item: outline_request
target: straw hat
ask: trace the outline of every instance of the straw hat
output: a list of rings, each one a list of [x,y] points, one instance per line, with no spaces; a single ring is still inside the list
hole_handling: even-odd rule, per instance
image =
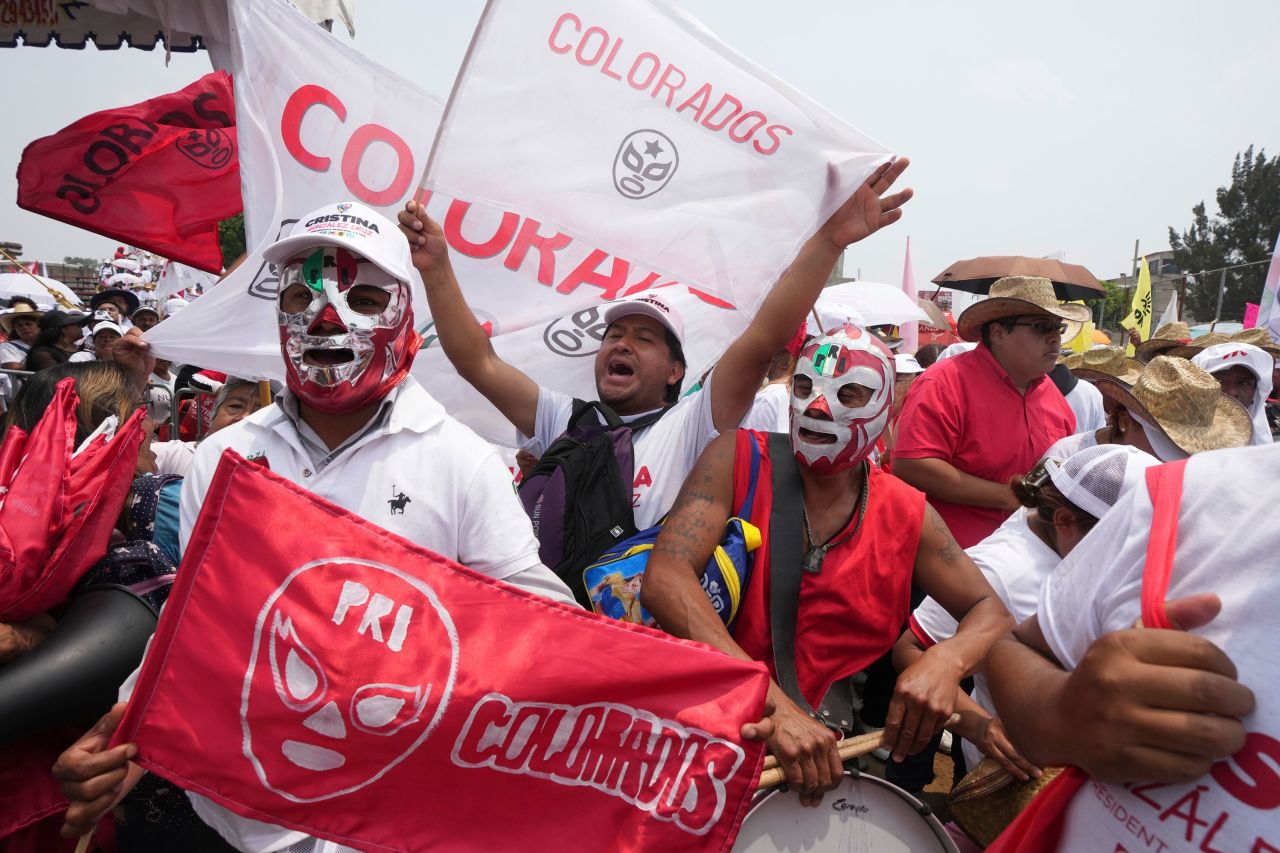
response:
[[[1191,359],[1206,347],[1229,342],[1232,338],[1227,334],[1216,332],[1212,332],[1194,339],[1181,345],[1167,349],[1161,354],[1186,359]]]
[[[10,310],[0,314],[0,325],[7,335],[13,336],[13,324],[18,318],[25,317],[38,321],[44,315],[43,311],[34,310],[24,302],[19,302]]]
[[[1048,315],[1067,322],[1068,327],[1062,336],[1062,341],[1069,341],[1078,334],[1084,322],[1092,319],[1092,311],[1084,305],[1065,305],[1058,302],[1051,280],[1043,277],[1019,276],[1008,276],[997,280],[991,286],[988,299],[969,306],[960,316],[957,322],[958,332],[961,338],[970,342],[981,340],[981,326],[998,319],[1028,315]]]
[[[1133,412],[1147,422],[1158,426],[1173,443],[1188,454],[1248,445],[1252,437],[1252,425],[1248,410],[1238,402],[1222,393],[1217,379],[1201,368],[1182,358],[1157,355],[1146,367],[1130,390],[1115,378],[1107,377],[1097,380],[1096,385],[1101,393]]]
[[[1191,335],[1189,327],[1185,322],[1177,321],[1161,326],[1150,339],[1137,345],[1135,349],[1135,356],[1141,363],[1148,363],[1155,355],[1163,353],[1170,348],[1188,344],[1191,340]]]
[[[1243,343],[1255,346],[1267,352],[1274,357],[1280,356],[1280,345],[1273,341],[1268,331],[1263,328],[1250,328],[1231,335],[1229,339],[1230,343]]]
[[[1077,377],[1091,382],[1103,378],[1118,379],[1127,386],[1133,386],[1145,366],[1136,359],[1125,356],[1122,350],[1113,348],[1086,351],[1067,358],[1064,363]]]

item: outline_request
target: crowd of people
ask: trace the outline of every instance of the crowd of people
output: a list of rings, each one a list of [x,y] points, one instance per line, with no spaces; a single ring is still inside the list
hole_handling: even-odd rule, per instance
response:
[[[3,368],[31,372],[7,398],[6,429],[31,433],[71,382],[77,445],[147,410],[133,481],[108,548],[55,608],[0,627],[0,741],[29,793],[0,810],[0,848],[55,850],[107,822],[99,843],[123,850],[341,851],[347,847],[237,814],[134,765],[135,744],[109,747],[222,451],[266,458],[275,474],[447,558],[541,597],[646,625],[767,666],[772,677],[764,715],[741,735],[765,742],[800,805],[817,805],[845,778],[839,738],[880,727],[889,780],[915,793],[934,777],[932,754],[948,731],[957,785],[969,772],[1040,790],[990,850],[1280,849],[1280,720],[1271,694],[1280,666],[1266,633],[1278,529],[1266,521],[1269,487],[1280,475],[1280,450],[1271,447],[1280,346],[1262,330],[1194,339],[1182,323],[1160,329],[1128,356],[1111,347],[1064,355],[1090,310],[1059,301],[1048,278],[1007,276],[957,318],[963,346],[903,352],[900,337],[851,323],[805,333],[806,319],[842,251],[899,219],[912,190],[893,191],[908,162],[883,165],[802,247],[753,318],[694,391],[686,391],[685,340],[695,330],[658,291],[610,304],[595,367],[597,400],[580,400],[538,383],[498,355],[468,306],[440,226],[410,201],[394,223],[354,201],[308,214],[265,252],[278,269],[282,388],[157,360],[141,335],[179,306],[144,307],[130,291],[105,289],[82,315],[15,300],[1,317]],[[525,436],[519,492],[496,450],[447,413],[409,371],[421,342],[412,317],[414,269],[422,280],[441,347],[456,371]],[[609,550],[646,535],[654,543],[647,561],[593,585],[584,580]],[[745,523],[754,531],[742,557],[718,561],[717,548]],[[385,511],[398,483],[431,481],[400,513]],[[713,568],[742,586],[727,608],[709,581]],[[956,824],[948,829],[964,850],[991,840]]]

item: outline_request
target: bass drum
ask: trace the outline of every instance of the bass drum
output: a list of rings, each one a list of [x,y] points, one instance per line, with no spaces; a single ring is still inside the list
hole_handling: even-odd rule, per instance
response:
[[[929,807],[895,786],[874,776],[848,771],[839,787],[825,795],[822,804],[817,808],[801,806],[797,796],[789,791],[775,790],[765,793],[746,816],[734,847],[735,853],[763,853],[777,851],[864,853],[957,853],[957,848]]]

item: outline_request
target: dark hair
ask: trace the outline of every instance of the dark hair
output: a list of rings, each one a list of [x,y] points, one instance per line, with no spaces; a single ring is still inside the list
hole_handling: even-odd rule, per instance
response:
[[[917,350],[915,357],[917,361],[922,367],[926,368],[934,364],[941,353],[946,347],[943,344],[933,343],[924,346]]]
[[[120,416],[122,420],[136,408],[132,378],[129,372],[114,362],[89,361],[65,363],[36,372],[29,377],[16,395],[5,421],[5,427],[16,426],[29,433],[41,419],[53,399],[58,382],[67,378],[73,378],[79,401],[76,414],[77,424],[75,442],[80,445],[110,414]]]
[[[990,347],[990,328],[994,325],[1000,325],[1007,333],[1011,333],[1016,326],[1017,320],[1017,317],[1000,318],[981,325],[981,343],[989,349]]]
[[[681,343],[674,333],[663,324],[663,329],[670,354],[671,360],[677,362],[687,369],[687,364]],[[666,403],[671,404],[678,402],[683,382],[683,375],[679,380],[667,386]]]
[[[1023,506],[1034,510],[1041,520],[1052,525],[1055,512],[1058,508],[1067,509],[1075,518],[1076,524],[1087,533],[1099,520],[1070,501],[1062,494],[1045,473],[1042,462],[1022,477],[1012,477],[1010,484],[1015,496]]]

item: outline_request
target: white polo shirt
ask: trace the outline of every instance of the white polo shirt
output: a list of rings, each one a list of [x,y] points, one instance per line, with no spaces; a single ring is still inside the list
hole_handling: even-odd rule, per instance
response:
[[[711,398],[712,373],[700,390],[681,399],[655,423],[641,430],[634,438],[633,510],[636,529],[643,530],[656,524],[671,508],[685,479],[708,444],[719,434],[714,425]],[[535,425],[535,435],[545,451],[566,429],[572,410],[572,396],[540,386]],[[624,423],[644,415],[622,417]]]
[[[229,448],[248,458],[263,456],[271,471],[375,524],[482,573],[501,579],[541,565],[531,526],[513,491],[510,476],[491,447],[466,427],[451,418],[413,377],[407,377],[389,394],[383,408],[375,418],[382,425],[365,431],[328,461],[315,462],[295,423],[278,404],[269,406],[203,440],[197,451],[181,493],[180,536],[184,548],[223,450]]]
[[[1106,415],[1104,407],[1104,399],[1100,391],[1091,383],[1085,380],[1079,380],[1073,388],[1065,396],[1066,401],[1076,417],[1076,432],[1095,431],[1106,425]]]

